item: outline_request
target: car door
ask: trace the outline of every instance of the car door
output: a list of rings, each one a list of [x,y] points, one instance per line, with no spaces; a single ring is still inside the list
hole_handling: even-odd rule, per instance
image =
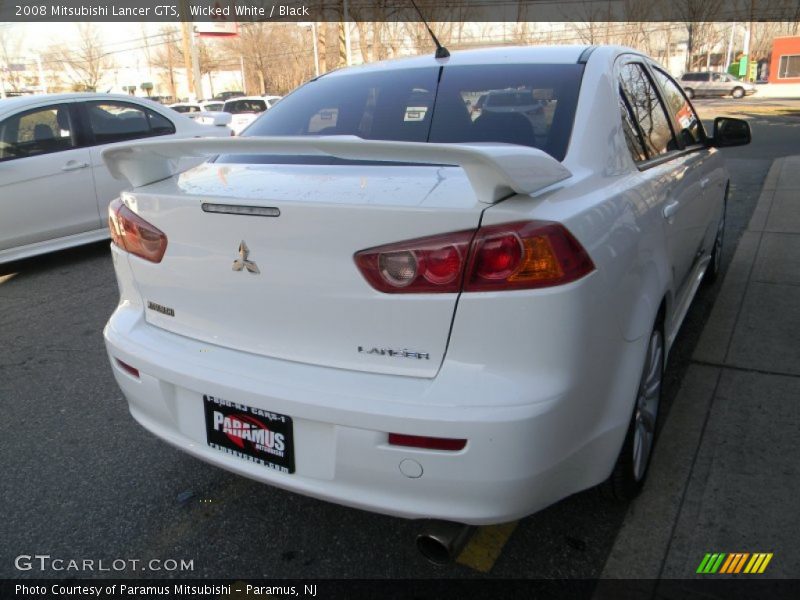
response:
[[[676,132],[687,156],[687,165],[695,171],[692,175],[692,179],[699,179],[701,195],[694,200],[693,213],[696,219],[692,225],[696,230],[693,236],[694,242],[697,246],[697,258],[709,253],[716,235],[716,225],[723,206],[727,176],[723,161],[717,150],[708,146],[707,137],[699,117],[682,89],[667,72],[655,65],[651,65],[652,71],[661,90]]]
[[[176,130],[174,123],[159,113],[141,105],[118,100],[83,100],[76,104],[81,113],[81,126],[86,129],[88,142],[90,146],[91,169],[96,193],[95,202],[104,223],[108,204],[117,197],[126,186],[125,182],[112,178],[101,157],[102,150],[111,144],[149,137],[174,134]]]
[[[730,92],[729,84],[723,74],[719,73],[710,73],[709,94],[717,96],[723,96],[729,94]]]
[[[67,101],[26,108],[5,117],[0,123],[0,238],[0,250],[28,245],[96,230],[100,227],[91,171],[89,149],[81,146],[77,132],[74,103]]]
[[[699,243],[696,222],[703,211],[700,175],[696,165],[697,156],[686,150],[686,146],[676,135],[672,119],[663,101],[661,93],[643,59],[636,57],[623,59],[618,69],[623,107],[628,111],[630,122],[636,127],[635,134],[641,145],[643,151],[636,163],[644,179],[643,192],[650,197],[650,206],[658,215],[657,221],[663,228],[674,293],[677,299],[683,297],[694,264]]]

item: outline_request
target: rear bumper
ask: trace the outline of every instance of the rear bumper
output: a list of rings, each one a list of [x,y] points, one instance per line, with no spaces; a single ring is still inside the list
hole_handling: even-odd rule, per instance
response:
[[[271,359],[200,343],[147,325],[139,308],[123,303],[112,316],[104,333],[114,375],[129,404],[131,414],[144,427],[168,443],[200,459],[236,473],[284,489],[358,508],[408,518],[434,518],[474,524],[504,522],[528,515],[568,495],[604,480],[622,441],[625,424],[579,439],[572,389],[548,398],[533,398],[525,404],[504,405],[493,396],[491,406],[476,402],[488,392],[473,385],[457,392],[472,395],[473,407],[436,404],[438,378],[426,379],[353,372]],[[217,450],[207,445],[202,398],[206,394],[293,417],[296,473],[286,475]],[[387,432],[469,439],[467,446],[457,453],[388,446]],[[138,379],[120,368],[118,358],[141,372]],[[414,469],[423,471],[418,478],[403,473]]]
[[[123,252],[111,246],[122,300],[103,331],[113,373],[136,420],[159,438],[208,463],[273,486],[352,507],[407,518],[434,518],[479,525],[509,521],[531,514],[571,494],[603,481],[611,471],[629,422],[647,340],[624,341],[613,313],[602,298],[602,279],[594,275],[552,290],[473,294],[461,297],[446,358],[435,377],[414,377],[347,370],[276,359],[214,345],[166,331],[146,322],[142,300]],[[293,418],[295,473],[285,474],[210,447],[205,436],[204,394]],[[467,446],[456,453],[389,446],[388,433],[467,439]],[[120,368],[118,359],[139,370],[138,378]]]

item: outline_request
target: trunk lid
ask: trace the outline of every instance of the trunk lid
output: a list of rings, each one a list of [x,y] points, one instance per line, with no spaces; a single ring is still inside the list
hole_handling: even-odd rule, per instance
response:
[[[135,212],[167,234],[168,246],[161,264],[129,258],[143,301],[173,310],[174,316],[148,308],[146,321],[163,329],[216,345],[282,359],[355,370],[426,377],[435,377],[445,353],[458,294],[385,294],[372,289],[355,266],[353,253],[373,246],[445,232],[477,228],[483,206],[461,169],[455,167],[401,166],[234,165],[209,163],[131,193],[124,199]],[[242,206],[276,209],[277,217],[225,214]],[[259,273],[233,269],[234,261],[243,257],[239,246],[246,245],[246,259],[256,265]],[[214,203],[216,212],[203,211],[203,203]]]
[[[372,288],[357,269],[352,255],[363,249],[442,233],[477,229],[483,208],[515,193],[528,194],[571,176],[563,165],[539,149],[508,144],[441,144],[360,139],[354,136],[307,136],[145,141],[106,150],[102,154],[111,173],[139,188],[122,196],[128,207],[165,233],[169,242],[163,260],[157,264],[129,257],[139,291],[157,309],[146,309],[146,320],[164,329],[214,344],[281,359],[358,370],[433,378],[444,357],[458,293],[386,294]],[[245,157],[268,155],[330,157],[346,161],[371,161],[367,164],[252,164]],[[233,163],[208,163],[176,176],[177,160],[218,154],[244,157]],[[226,213],[267,209],[275,217]],[[204,204],[214,204],[216,213],[203,209]],[[257,265],[243,268],[245,259]]]

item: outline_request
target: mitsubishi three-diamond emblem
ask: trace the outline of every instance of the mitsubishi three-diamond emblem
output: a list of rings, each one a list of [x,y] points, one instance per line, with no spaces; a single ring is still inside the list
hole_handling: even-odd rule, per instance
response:
[[[249,250],[244,240],[241,240],[238,251],[239,257],[233,262],[232,269],[234,271],[241,271],[245,269],[249,272],[255,274],[261,274],[256,262],[248,260]]]

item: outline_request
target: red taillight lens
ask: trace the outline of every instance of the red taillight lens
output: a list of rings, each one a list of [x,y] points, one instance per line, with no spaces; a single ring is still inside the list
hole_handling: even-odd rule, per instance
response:
[[[456,292],[460,291],[461,277],[473,231],[464,231],[434,236],[365,250],[355,254],[354,259],[359,269],[370,284],[379,291],[390,293],[435,293]]]
[[[474,271],[477,276],[486,280],[503,280],[510,276],[519,267],[523,252],[521,241],[514,233],[502,233],[501,235],[490,237],[484,236],[478,239],[475,246],[476,252],[473,259]]]
[[[109,227],[113,243],[130,253],[152,262],[159,263],[162,259],[167,247],[167,238],[165,234],[130,210],[121,200],[117,198],[109,206]]]
[[[528,289],[561,285],[577,280],[594,270],[594,264],[582,246],[562,224],[538,221],[527,221],[485,227],[480,229],[472,246],[471,260],[463,286],[464,291],[479,291]]]
[[[462,439],[441,438],[422,436],[388,433],[388,444],[393,445],[437,450],[454,451],[462,450],[466,445],[467,439]]]
[[[377,290],[388,293],[437,293],[462,291],[462,273],[464,292],[539,288],[565,284],[578,279],[594,270],[594,264],[580,244],[562,224],[538,221],[525,221],[484,227],[477,232],[464,231],[401,242],[358,252],[354,258],[359,269],[370,284]]]

